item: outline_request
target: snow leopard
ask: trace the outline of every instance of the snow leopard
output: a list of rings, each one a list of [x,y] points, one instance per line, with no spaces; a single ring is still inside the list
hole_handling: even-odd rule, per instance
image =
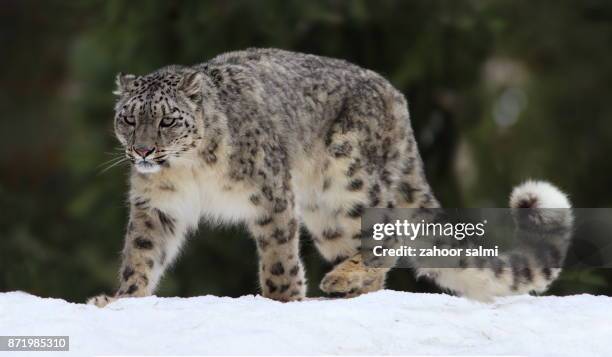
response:
[[[87,302],[102,307],[122,297],[141,297],[153,294],[165,270],[171,265],[184,244],[187,235],[196,230],[201,221],[245,224],[254,240],[258,254],[259,286],[264,297],[285,302],[305,299],[307,283],[299,249],[300,228],[305,227],[323,259],[334,264],[320,283],[320,290],[332,296],[350,297],[383,289],[389,268],[367,265],[359,251],[362,234],[360,220],[365,208],[440,208],[427,180],[411,124],[406,99],[390,82],[378,74],[343,60],[276,49],[249,49],[220,55],[204,63],[191,66],[170,65],[145,75],[118,74],[116,79],[115,134],[131,163],[128,219],[119,277],[119,287],[115,294],[94,296]],[[502,260],[495,267],[486,261],[480,268],[446,269],[416,267],[417,274],[431,279],[443,288],[463,296],[483,300],[498,296],[545,290],[560,272],[559,267],[536,259],[522,261],[529,274],[523,274],[512,259]],[[570,208],[570,203],[565,194],[547,182],[528,182],[514,189],[510,202],[512,208]],[[542,220],[544,226],[556,223],[551,232],[561,240],[566,239],[571,225],[571,212],[549,221]]]

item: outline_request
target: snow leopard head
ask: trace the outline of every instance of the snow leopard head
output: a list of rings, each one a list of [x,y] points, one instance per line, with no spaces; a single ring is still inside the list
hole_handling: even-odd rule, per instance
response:
[[[116,80],[117,87],[115,93],[118,97],[115,109],[115,120],[114,125],[116,136],[125,149],[127,157],[131,160],[137,170],[142,173],[153,173],[171,165],[188,152],[195,149],[202,136],[202,95],[203,73],[183,67],[171,66],[144,76],[137,76],[129,74],[118,74]]]

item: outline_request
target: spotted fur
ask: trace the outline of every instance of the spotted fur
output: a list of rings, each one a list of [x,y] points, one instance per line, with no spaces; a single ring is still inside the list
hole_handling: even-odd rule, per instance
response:
[[[202,219],[212,222],[246,222],[260,254],[259,280],[263,296],[283,301],[300,300],[306,295],[306,282],[299,252],[299,225],[307,228],[322,256],[337,266],[322,280],[321,289],[330,294],[355,295],[383,288],[387,269],[366,268],[358,252],[360,241],[360,217],[365,207],[438,207],[426,179],[414,137],[404,96],[380,75],[341,60],[271,49],[250,49],[225,54],[193,67],[169,66],[143,76],[118,74],[114,125],[116,135],[133,164],[130,181],[130,210],[118,290],[114,297],[95,297],[92,302],[100,307],[122,296],[145,296],[153,293],[163,273],[177,255],[189,231],[195,230]]]

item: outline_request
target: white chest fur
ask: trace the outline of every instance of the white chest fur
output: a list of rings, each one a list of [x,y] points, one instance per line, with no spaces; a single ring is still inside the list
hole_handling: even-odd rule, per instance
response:
[[[202,218],[215,223],[225,223],[240,222],[255,216],[255,207],[249,203],[249,198],[252,192],[246,189],[239,182],[230,184],[227,178],[220,173],[203,168],[187,167],[178,167],[162,171],[156,174],[145,176],[135,176],[132,181],[131,197],[138,196],[150,200],[151,207],[157,208],[178,218],[190,227],[196,227]]]
[[[215,172],[195,172],[195,180],[199,189],[199,197],[202,209],[201,214],[205,219],[216,221],[219,223],[226,223],[241,221],[254,217],[256,213],[255,207],[248,200],[253,191],[246,188],[239,182],[234,182],[230,183],[226,177]]]

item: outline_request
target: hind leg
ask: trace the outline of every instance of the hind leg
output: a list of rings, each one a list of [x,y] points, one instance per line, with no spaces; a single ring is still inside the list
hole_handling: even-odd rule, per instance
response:
[[[326,293],[352,296],[384,288],[386,274],[394,262],[386,262],[383,268],[376,268],[364,263],[359,250],[361,246],[361,215],[366,207],[392,208],[396,206],[398,186],[407,162],[417,161],[418,156],[410,153],[416,149],[412,136],[405,99],[385,81],[377,77],[358,83],[325,137],[324,147],[312,157],[323,163],[313,169],[303,171],[312,173],[310,182],[301,182],[300,187],[310,186],[314,188],[302,196],[301,210],[303,221],[312,234],[315,244],[324,258],[337,264],[323,279],[320,286]]]
[[[302,219],[310,233],[319,252],[327,261],[332,262],[335,266],[322,280],[320,286],[321,290],[333,296],[356,296],[364,293],[376,291],[384,288],[385,278],[389,268],[373,268],[365,265],[359,252],[361,244],[361,215],[366,207],[380,207],[385,206],[389,203],[388,198],[395,196],[387,193],[387,189],[372,177],[355,169],[360,159],[335,160],[331,159],[324,166],[324,172],[320,190],[303,198],[301,207]]]
[[[351,217],[358,211],[346,210],[339,208],[335,210],[320,209],[317,219],[313,220],[314,213],[304,220],[312,236],[316,247],[324,258],[335,265],[333,269],[325,275],[320,284],[320,290],[334,296],[355,296],[365,293],[379,290],[384,288],[385,277],[389,269],[385,268],[372,268],[365,265],[359,252],[361,240],[359,218]],[[357,206],[357,210],[362,209]]]

